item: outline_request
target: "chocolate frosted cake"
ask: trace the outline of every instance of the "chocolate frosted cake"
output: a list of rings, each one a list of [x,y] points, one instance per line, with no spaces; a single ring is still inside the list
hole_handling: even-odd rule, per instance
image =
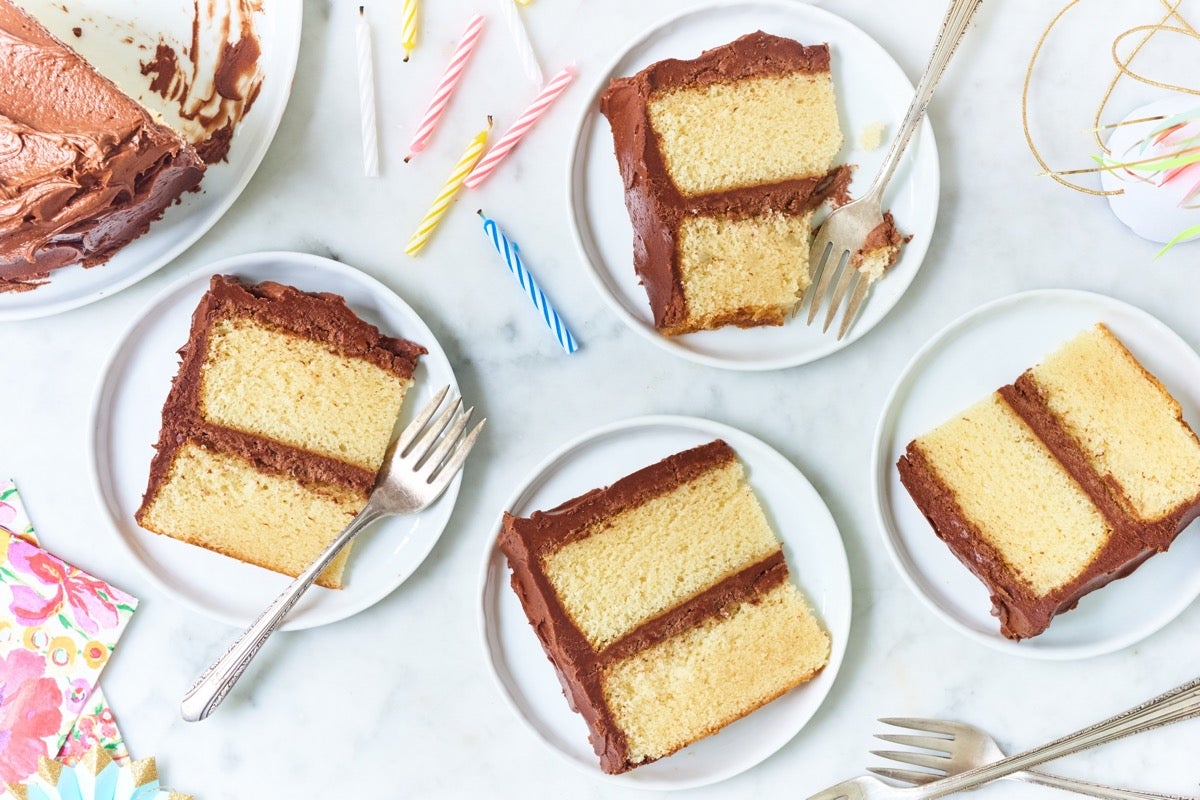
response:
[[[634,229],[634,262],[661,333],[672,335],[733,324],[741,327],[783,324],[810,281],[808,261],[813,210],[831,195],[845,201],[850,168],[832,166],[842,144],[827,45],[804,46],[792,40],[757,31],[688,61],[672,59],[657,62],[631,77],[615,79],[601,97],[601,110],[610,122],[628,210]]]
[[[248,285],[233,277],[215,276],[195,312],[179,370],[163,408],[162,425],[144,499],[135,517],[143,528],[293,576],[304,570],[365,504],[374,484],[423,346],[388,336],[355,315],[338,295],[308,293],[273,282]],[[345,552],[317,580],[321,585],[340,589]]]
[[[830,639],[791,580],[779,543],[748,483],[735,452],[719,440],[675,455],[553,509],[522,518],[506,514],[498,543],[512,570],[511,583],[540,642],[559,675],[570,706],[584,717],[603,771],[617,774],[663,757],[722,728],[813,677],[829,661]]]
[[[1017,640],[1042,634],[1056,614],[1074,608],[1084,595],[1132,572],[1151,555],[1166,550],[1174,539],[1200,512],[1200,443],[1183,418],[1179,405],[1104,325],[1099,325],[1073,339],[1041,363],[967,411],[910,443],[898,464],[901,480],[938,536],[987,587],[1004,636]]]
[[[142,107],[9,0],[0,0],[0,291],[31,290],[53,270],[70,264],[97,265],[144,232],[180,195],[198,185],[206,168],[196,152],[173,130],[154,121]]]

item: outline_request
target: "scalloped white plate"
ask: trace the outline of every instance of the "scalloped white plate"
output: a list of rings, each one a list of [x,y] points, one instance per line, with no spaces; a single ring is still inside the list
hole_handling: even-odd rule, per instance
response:
[[[0,322],[48,316],[88,304],[122,290],[162,268],[206,233],[236,200],[263,159],[283,115],[291,89],[301,37],[302,3],[285,0],[266,0],[254,19],[261,45],[264,80],[260,94],[236,130],[226,162],[210,165],[197,192],[186,193],[146,233],[116,253],[108,262],[88,269],[75,265],[52,271],[48,282],[29,292],[0,293]],[[171,116],[169,104],[149,89],[149,78],[140,74],[139,63],[147,54],[137,46],[161,34],[185,45],[191,41],[194,0],[74,0],[66,4],[49,0],[21,0],[19,4],[39,19],[51,32],[70,44],[110,79],[152,111]],[[70,33],[73,26],[80,26],[83,35],[77,38]]]
[[[191,317],[213,274],[234,274],[253,281],[274,280],[305,290],[339,293],[358,315],[390,335],[405,337],[425,346],[430,352],[421,359],[400,418],[403,425],[445,384],[458,391],[451,365],[429,328],[401,298],[375,279],[351,267],[315,255],[283,252],[263,252],[234,257],[211,264],[174,284],[152,302],[118,342],[105,369],[93,403],[89,460],[101,506],[107,511],[118,541],[159,590],[196,609],[236,627],[247,627],[292,579],[140,528],[133,519],[145,491],[153,449],[158,437],[162,406],[179,365],[177,351],[188,339]],[[347,564],[345,589],[333,590],[313,586],[292,610],[284,629],[302,629],[340,620],[373,605],[403,583],[429,553],[449,521],[462,479],[460,474],[438,501],[420,514],[383,519],[357,538]]]
[[[781,540],[794,580],[808,598],[833,639],[829,664],[816,678],[711,736],[659,761],[616,776],[603,773],[589,743],[583,718],[569,709],[557,677],[510,586],[507,561],[490,538],[483,565],[480,622],[487,663],[505,700],[531,731],[555,753],[584,772],[611,783],[639,789],[680,790],[722,781],[758,764],[796,736],[820,706],[837,676],[848,640],[851,617],[851,591],[848,564],[839,531],[825,503],[801,472],[789,461],[761,440],[734,428],[699,418],[653,415],[602,426],[570,442],[548,457],[519,487],[505,508],[518,516],[554,506],[585,491],[605,485],[673,453],[720,438],[734,448],[747,470],[748,478]],[[492,530],[499,532],[502,515]]]
[[[613,77],[627,76],[662,58],[694,58],[702,51],[759,29],[809,44],[829,42],[841,124],[846,143],[838,159],[857,165],[850,193],[860,195],[876,175],[888,146],[867,152],[856,145],[860,132],[873,121],[887,124],[887,138],[896,130],[912,98],[913,86],[891,56],[865,32],[827,10],[788,0],[754,0],[750,2],[725,2],[692,10],[667,20],[635,40],[597,80],[577,127],[568,170],[568,199],[576,242],[599,292],[626,325],[667,351],[702,364],[736,370],[774,370],[804,364],[836,352],[862,337],[897,303],[915,277],[933,235],[940,189],[937,150],[930,122],[926,118],[907,151],[884,197],[884,207],[893,211],[899,229],[914,236],[886,277],[873,287],[852,330],[840,341],[797,318],[782,326],[741,329],[730,327],[666,338],[654,328],[649,303],[633,267],[633,233],[624,203],[624,192],[607,120],[599,113],[599,98]]]
[[[1145,311],[1106,296],[1073,290],[1040,290],[1010,296],[982,306],[947,326],[918,352],[905,369],[886,402],[876,433],[872,470],[876,511],[887,549],[909,586],[940,618],[972,639],[1011,655],[1058,660],[1089,658],[1128,647],[1162,628],[1200,596],[1200,539],[1194,528],[1181,534],[1168,553],[1154,556],[1131,575],[1084,597],[1077,608],[1055,617],[1046,633],[1017,643],[1001,636],[986,588],[937,537],[900,482],[895,463],[913,438],[930,430],[1018,376],[1076,334],[1098,322],[1104,322],[1181,403],[1185,417],[1194,427],[1200,423],[1200,356],[1173,331]]]

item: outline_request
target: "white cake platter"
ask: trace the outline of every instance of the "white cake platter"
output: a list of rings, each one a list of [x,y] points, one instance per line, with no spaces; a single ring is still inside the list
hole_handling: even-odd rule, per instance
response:
[[[31,291],[0,294],[0,322],[53,315],[100,300],[131,285],[162,268],[207,232],[236,200],[260,164],[276,132],[290,94],[301,38],[302,3],[285,0],[265,0],[253,19],[262,50],[260,61],[264,75],[261,92],[235,132],[226,162],[210,165],[197,192],[186,193],[146,233],[116,253],[108,262],[88,269],[75,265],[51,271],[48,282]],[[169,120],[173,112],[168,102],[149,89],[151,78],[141,74],[140,64],[154,52],[139,48],[160,39],[185,45],[191,43],[191,26],[197,10],[193,0],[74,0],[66,4],[49,0],[22,0],[21,6],[144,106]],[[81,28],[78,38],[71,30]]]

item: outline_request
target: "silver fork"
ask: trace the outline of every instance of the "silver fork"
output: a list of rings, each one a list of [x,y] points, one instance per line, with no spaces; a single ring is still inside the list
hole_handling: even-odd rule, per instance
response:
[[[1006,758],[1000,746],[986,731],[967,723],[937,719],[913,718],[883,718],[879,722],[921,732],[925,735],[897,734],[877,734],[877,738],[897,744],[935,752],[897,751],[871,751],[879,757],[925,768],[934,772],[886,768],[869,768],[870,772],[905,784],[922,785],[949,775],[955,775]],[[1033,770],[1025,770],[1005,775],[1004,779],[1022,781],[1107,800],[1195,800],[1175,795],[1120,788],[1096,783],[1057,776]]]
[[[862,776],[845,781],[812,795],[809,800],[931,800],[974,788],[1009,775],[1073,753],[1168,724],[1200,716],[1200,677],[1113,717],[1044,745],[962,773],[938,779],[923,785],[908,787],[894,787],[873,776]]]
[[[812,325],[830,286],[834,286],[822,330],[828,330],[844,298],[850,293],[851,297],[841,321],[837,338],[842,339],[851,327],[872,283],[853,263],[855,256],[862,248],[869,233],[884,221],[881,204],[882,196],[914,132],[922,120],[936,86],[982,0],[952,0],[928,63],[919,81],[909,108],[872,185],[862,197],[833,211],[820,227],[810,251],[812,281],[796,307],[797,311],[810,300],[807,324]]]
[[[318,557],[198,679],[182,700],[181,710],[184,720],[197,721],[207,718],[224,699],[271,635],[279,628],[287,614],[337,554],[371,523],[385,516],[416,513],[431,505],[444,491],[462,467],[486,420],[480,420],[467,434],[466,430],[473,408],[459,414],[462,398],[455,398],[433,419],[449,392],[447,385],[426,405],[390,446],[376,483],[366,505]]]

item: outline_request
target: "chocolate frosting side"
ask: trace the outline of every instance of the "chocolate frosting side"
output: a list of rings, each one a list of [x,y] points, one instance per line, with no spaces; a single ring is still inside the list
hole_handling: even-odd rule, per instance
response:
[[[542,567],[545,557],[560,547],[579,538],[589,526],[670,491],[713,468],[727,463],[737,456],[724,441],[718,440],[674,455],[619,480],[607,488],[590,491],[546,512],[536,512],[525,519],[506,512],[497,545],[507,558],[512,573],[510,582],[545,652],[555,668],[571,708],[582,715],[590,731],[590,740],[604,771],[615,775],[639,765],[629,761],[627,742],[605,702],[601,687],[604,667],[726,610],[731,603],[740,602],[777,585],[788,576],[781,550],[696,595],[682,605],[640,625],[598,654],[563,606]]]
[[[634,267],[648,296],[657,329],[670,336],[689,330],[677,254],[678,233],[682,219],[687,215],[722,216],[741,219],[772,209],[798,215],[832,197],[845,196],[851,175],[850,166],[837,166],[827,176],[731,190],[696,198],[683,198],[668,174],[656,135],[650,123],[648,102],[652,93],[663,89],[795,71],[828,71],[829,53],[827,45],[805,46],[791,40],[759,32],[706,52],[692,61],[669,60],[655,63],[632,77],[614,79],[600,98],[600,110],[609,121],[625,193],[625,201],[634,232]],[[744,324],[762,324],[754,319],[744,319]]]
[[[0,290],[28,290],[46,278],[51,270],[78,262],[91,267],[108,259],[118,249],[142,234],[181,193],[197,187],[205,168],[196,152],[169,128],[153,121],[146,111],[35,20],[6,0],[0,0],[0,101]]]
[[[410,378],[424,348],[407,340],[383,336],[376,327],[358,318],[338,295],[311,293],[273,282],[247,284],[234,277],[214,275],[192,318],[189,339],[180,351],[182,361],[163,408],[162,425],[141,506],[135,516],[139,523],[165,481],[176,452],[190,441],[215,451],[244,457],[262,471],[290,476],[316,491],[331,484],[360,492],[365,500],[373,486],[377,473],[338,460],[206,422],[201,408],[202,370],[208,347],[208,335],[214,322],[225,317],[250,318],[301,337],[328,344],[343,355],[364,358],[402,378]]]
[[[1127,513],[1111,492],[1111,478],[1097,474],[1076,441],[1061,426],[1037,392],[1030,393],[1028,373],[1014,384],[1000,388],[1000,396],[1028,425],[1075,482],[1090,497],[1111,527],[1110,539],[1091,562],[1075,579],[1043,596],[1039,596],[1009,569],[999,552],[991,546],[958,505],[950,487],[944,483],[922,453],[917,442],[911,442],[897,464],[902,483],[933,528],[960,561],[984,583],[991,595],[994,615],[999,618],[1002,634],[1014,641],[1038,635],[1046,629],[1055,615],[1075,608],[1083,596],[1129,574],[1155,553],[1167,548],[1163,542],[1166,529],[1171,531],[1166,544],[1200,512],[1200,502],[1149,530]]]

